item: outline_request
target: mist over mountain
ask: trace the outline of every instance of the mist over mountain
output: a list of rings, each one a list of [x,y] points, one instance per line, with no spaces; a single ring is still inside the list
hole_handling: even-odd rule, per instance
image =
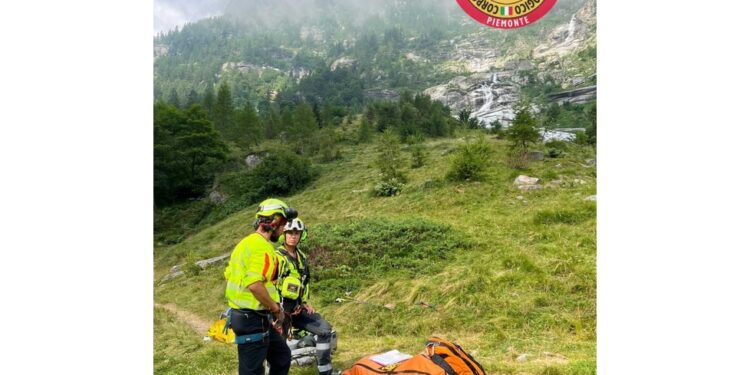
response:
[[[596,48],[595,2],[591,0],[562,0],[541,20],[527,27],[511,30],[489,28],[474,21],[453,1],[387,0],[375,2],[356,2],[340,0],[284,1],[258,0],[232,0],[227,3],[225,14],[185,25],[182,29],[159,34],[154,41],[155,100],[175,98],[184,103],[225,81],[231,83],[235,107],[249,103],[255,105],[265,98],[273,98],[279,102],[305,100],[313,103],[360,107],[369,100],[394,98],[403,90],[435,93],[458,77],[470,77],[476,84],[491,83],[492,77],[507,77],[503,83],[517,86],[504,107],[506,111],[519,97],[523,87],[545,81],[561,90],[595,84]],[[486,90],[479,94],[477,85],[452,92],[452,97],[432,96],[448,104],[455,112],[465,109],[473,111],[486,104]]]

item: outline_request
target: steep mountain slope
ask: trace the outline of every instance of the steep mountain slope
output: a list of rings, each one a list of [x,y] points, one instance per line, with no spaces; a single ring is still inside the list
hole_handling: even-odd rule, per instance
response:
[[[283,199],[300,210],[301,216],[311,227],[309,252],[315,256],[313,304],[331,321],[339,334],[339,351],[334,356],[334,365],[343,369],[365,354],[395,349],[411,353],[419,351],[428,335],[436,334],[459,342],[483,364],[489,373],[595,374],[596,352],[596,229],[595,210],[596,172],[586,160],[593,157],[593,148],[572,145],[563,156],[533,163],[523,174],[542,178],[542,189],[520,192],[512,183],[520,172],[505,166],[506,141],[489,138],[489,162],[483,182],[449,183],[444,178],[456,150],[470,136],[487,136],[467,131],[462,138],[433,140],[426,143],[427,161],[424,167],[408,170],[408,182],[402,194],[388,198],[375,198],[366,192],[379,178],[373,165],[374,145],[345,147],[340,161],[320,165],[323,175],[304,191]],[[230,345],[203,341],[166,310],[156,309],[155,314],[155,367],[157,373],[218,374],[235,372],[235,349]],[[253,210],[248,208],[172,246],[154,248],[154,277],[159,281],[175,264],[224,254],[252,230]],[[223,264],[155,284],[154,302],[176,306],[206,320],[214,319],[225,308]],[[335,266],[326,262],[326,255],[345,250],[354,256]],[[351,297],[368,303],[334,302],[349,291]],[[293,374],[314,374],[314,368],[294,368]],[[367,257],[370,252],[385,252],[377,258]],[[350,245],[360,243],[367,252],[356,254],[360,247]],[[406,243],[418,245],[407,251]],[[392,304],[392,309],[377,307]]]

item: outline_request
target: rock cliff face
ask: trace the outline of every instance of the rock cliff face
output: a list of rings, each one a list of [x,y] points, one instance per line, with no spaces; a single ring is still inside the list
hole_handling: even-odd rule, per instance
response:
[[[158,58],[167,54],[169,50],[167,45],[161,44],[155,44],[154,47],[154,59]]]
[[[520,92],[520,85],[524,81],[515,75],[514,71],[502,70],[488,73],[477,73],[467,77],[461,76],[455,78],[446,84],[429,88],[423,92],[429,95],[432,99],[441,101],[455,113],[468,108],[471,112],[471,117],[475,117],[487,126],[497,119],[506,126],[513,118],[512,104],[518,100]]]
[[[552,94],[548,95],[549,101],[554,101],[561,105],[565,103],[580,104],[590,101],[596,98],[596,86],[591,86]]]
[[[356,64],[357,60],[351,57],[345,56],[338,59],[332,63],[330,70],[334,71],[339,68],[349,68]]]
[[[221,70],[222,73],[229,71],[238,71],[244,73],[249,73],[262,74],[264,70],[272,70],[286,74],[291,76],[294,81],[298,83],[303,78],[310,75],[312,73],[309,69],[302,67],[295,67],[291,70],[285,71],[275,67],[266,65],[259,65],[242,62],[227,62],[222,65]]]
[[[497,56],[494,47],[481,40],[465,40],[453,44],[453,55],[451,59],[457,63],[455,66],[473,72],[487,72],[494,66],[497,60]]]
[[[593,36],[595,43],[596,17],[596,6],[594,0],[587,2],[579,11],[574,14],[566,25],[561,25],[554,29],[545,42],[536,47],[533,51],[533,58],[538,59],[553,56],[563,56],[579,49],[590,42]]]

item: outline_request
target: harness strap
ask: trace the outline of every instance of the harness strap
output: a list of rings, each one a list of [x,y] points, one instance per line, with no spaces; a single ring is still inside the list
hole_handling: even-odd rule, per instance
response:
[[[265,332],[246,335],[238,336],[235,337],[235,343],[238,344],[242,344],[261,341],[269,335],[268,331]]]
[[[232,309],[230,306],[225,312],[225,313],[227,317],[225,324],[223,328],[223,334],[227,335],[229,328],[231,328],[231,323]]]

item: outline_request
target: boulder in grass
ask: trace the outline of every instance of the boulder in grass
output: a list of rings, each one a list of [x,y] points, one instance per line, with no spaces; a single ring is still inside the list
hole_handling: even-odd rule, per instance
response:
[[[514,185],[518,186],[529,185],[535,185],[539,184],[540,179],[535,177],[532,177],[524,175],[519,175],[514,181]]]
[[[543,188],[541,185],[519,185],[517,188],[522,191],[528,191],[535,190],[539,190]]]
[[[540,151],[531,151],[527,154],[529,155],[529,160],[536,161],[540,161],[544,160],[544,152]]]

